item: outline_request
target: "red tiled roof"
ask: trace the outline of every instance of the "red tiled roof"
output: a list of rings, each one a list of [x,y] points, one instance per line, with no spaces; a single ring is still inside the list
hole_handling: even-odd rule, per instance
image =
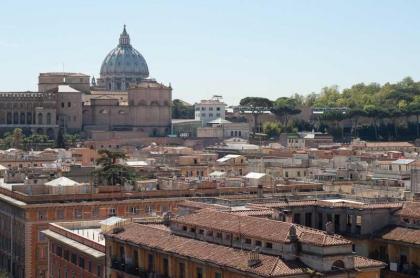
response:
[[[175,223],[190,225],[243,235],[249,237],[262,239],[275,242],[290,242],[288,237],[291,225],[295,225],[298,238],[301,242],[321,246],[348,245],[352,242],[338,235],[328,235],[326,232],[297,225],[290,223],[255,217],[235,215],[231,213],[208,210],[201,210],[197,212],[189,215],[177,217],[171,221]]]
[[[273,209],[252,209],[250,210],[246,210],[232,211],[231,213],[235,215],[244,216],[252,216],[259,217],[263,216],[267,217],[272,215],[274,211]]]
[[[406,243],[420,245],[420,230],[408,228],[400,227],[396,227],[384,233],[379,237],[382,239],[387,240],[398,241]]]
[[[420,202],[404,202],[402,209],[397,213],[402,217],[415,218],[420,218]]]
[[[260,264],[255,267],[248,267],[249,251],[244,251],[220,245],[205,242],[172,234],[170,232],[140,224],[130,223],[124,226],[124,231],[117,234],[108,233],[104,234],[106,238],[112,238],[159,250],[163,252],[168,252],[187,257],[194,258],[205,263],[211,263],[248,273],[252,273],[262,277],[279,277],[303,274],[307,267],[301,263],[296,261],[284,261],[279,257],[259,254]]]
[[[193,201],[187,200],[184,201],[178,204],[178,207],[186,207],[196,209],[214,208],[215,209],[228,209],[228,207],[217,204],[210,204],[202,202]]]
[[[396,141],[394,142],[366,142],[366,147],[414,147],[414,145],[408,142],[400,142]]]
[[[374,260],[364,257],[359,256],[355,256],[354,259],[354,266],[356,269],[373,268],[378,268],[378,267],[382,268],[386,266],[386,264],[385,263],[380,261]]]
[[[401,203],[383,203],[363,204],[348,202],[342,201],[344,202],[332,202],[324,200],[307,200],[303,201],[299,201],[279,202],[275,203],[257,204],[252,204],[247,207],[254,208],[280,208],[293,207],[310,206],[333,207],[353,208],[358,209],[371,209],[394,208],[400,208],[404,205]]]

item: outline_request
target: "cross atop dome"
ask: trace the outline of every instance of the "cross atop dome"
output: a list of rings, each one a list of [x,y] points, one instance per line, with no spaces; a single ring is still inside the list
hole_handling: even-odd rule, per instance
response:
[[[129,35],[126,30],[126,26],[124,23],[123,31],[120,36],[119,41],[119,45],[122,46],[129,46],[130,44],[130,39]]]

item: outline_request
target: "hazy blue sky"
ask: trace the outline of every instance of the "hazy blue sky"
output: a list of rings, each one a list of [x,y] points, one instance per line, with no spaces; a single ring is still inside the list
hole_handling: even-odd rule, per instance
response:
[[[393,1],[375,0],[327,1],[269,0],[239,1],[232,0],[190,1],[174,0],[162,1],[90,1],[84,0],[62,1],[31,1],[3,0],[0,4],[0,90],[36,90],[38,72],[61,71],[63,62],[65,71],[73,71],[98,76],[102,60],[111,49],[116,46],[123,24],[127,24],[132,43],[145,57],[152,77],[166,84],[171,82],[174,89],[173,97],[193,102],[220,93],[229,104],[236,103],[244,96],[263,96],[273,99],[297,92],[305,94],[318,91],[324,86],[337,84],[342,88],[357,82],[376,82],[397,81],[408,75],[419,80],[420,70],[420,1]]]

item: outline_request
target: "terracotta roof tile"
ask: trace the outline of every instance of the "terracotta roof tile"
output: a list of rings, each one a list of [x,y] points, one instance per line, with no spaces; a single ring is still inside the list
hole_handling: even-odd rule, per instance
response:
[[[130,223],[124,226],[124,231],[117,234],[108,233],[104,234],[106,238],[114,238],[123,241],[131,242],[135,244],[152,248],[165,252],[175,253],[182,256],[191,257],[199,260],[205,263],[212,263],[245,272],[256,274],[263,277],[278,277],[303,274],[306,268],[305,264],[295,261],[285,261],[278,257],[260,254],[259,257],[261,263],[255,267],[248,267],[249,251],[243,251],[228,247],[179,236],[170,233],[170,232],[145,225],[133,223]]]
[[[381,238],[386,240],[399,241],[401,242],[413,244],[420,245],[420,230],[408,228],[400,227],[396,227],[383,233],[380,237]]]
[[[420,218],[420,202],[404,202],[402,209],[397,213],[402,217],[416,218]]]
[[[387,265],[383,262],[371,259],[364,257],[359,256],[355,256],[354,259],[354,266],[356,269],[371,268],[385,267]]]
[[[295,207],[310,206],[333,207],[353,208],[358,209],[371,209],[394,208],[399,208],[403,207],[403,203],[362,203],[364,204],[349,202],[333,202],[325,200],[306,200],[304,201],[297,201],[281,202],[261,204],[256,204],[248,205],[248,207],[257,209],[268,208],[278,208]]]
[[[235,215],[231,213],[206,210],[201,210],[197,212],[189,215],[177,217],[171,221],[175,223],[193,225],[198,227],[209,228],[216,230],[240,234],[254,238],[258,238],[275,242],[290,242],[288,237],[290,228],[293,224],[296,228],[297,234],[300,241],[306,243],[318,246],[347,245],[352,242],[338,235],[328,235],[326,232],[285,222],[256,217]]]

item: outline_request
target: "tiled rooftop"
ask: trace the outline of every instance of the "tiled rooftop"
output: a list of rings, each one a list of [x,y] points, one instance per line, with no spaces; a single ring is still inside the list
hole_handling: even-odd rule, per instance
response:
[[[254,238],[258,238],[275,242],[290,242],[289,237],[289,232],[292,225],[296,226],[297,234],[299,240],[304,243],[312,244],[318,246],[323,246],[346,245],[351,244],[351,242],[338,235],[328,235],[326,232],[297,225],[290,223],[272,220],[249,216],[242,216],[224,212],[219,212],[212,210],[201,210],[197,212],[186,216],[177,217],[171,222],[189,225],[238,234]]]
[[[389,230],[388,230],[381,235],[380,238],[386,240],[396,241],[400,242],[405,243],[420,245],[420,230],[416,229],[407,228],[401,227],[396,227]]]
[[[402,207],[402,203],[364,203],[342,200],[344,201],[335,202],[328,200],[306,200],[302,201],[295,201],[281,202],[261,204],[255,204],[249,205],[249,207],[256,208],[278,208],[289,207],[310,206],[333,207],[353,208],[358,209],[370,209],[395,208],[397,209]]]
[[[131,223],[126,225],[124,231],[117,234],[107,234],[104,236],[130,242],[143,246],[167,252],[175,253],[179,255],[194,258],[205,263],[211,263],[241,271],[248,273],[252,273],[262,277],[281,277],[291,275],[298,275],[304,273],[306,266],[296,261],[285,261],[276,256],[259,255],[261,263],[253,268],[248,266],[249,251],[244,251],[224,246],[209,243],[179,236],[169,233],[171,232],[144,225]]]
[[[404,202],[404,203],[401,210],[397,213],[402,217],[404,217],[420,219],[420,202]]]

